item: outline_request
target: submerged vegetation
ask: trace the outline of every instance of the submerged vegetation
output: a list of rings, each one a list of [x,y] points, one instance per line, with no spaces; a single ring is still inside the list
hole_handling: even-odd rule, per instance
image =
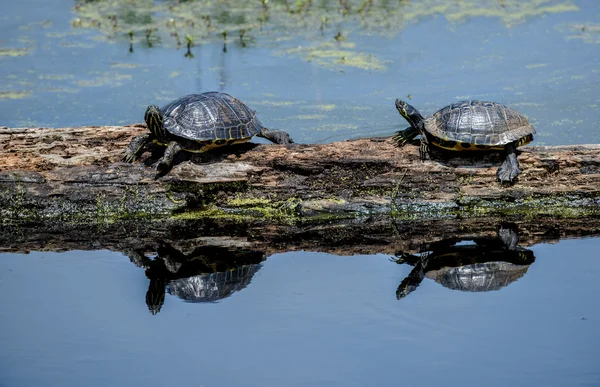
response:
[[[596,25],[592,24],[589,25],[585,24],[575,24],[570,26],[572,34],[567,38],[572,39],[580,39],[587,43],[600,44],[600,25]]]
[[[144,0],[78,0],[75,6],[75,15],[72,21],[73,28],[98,29],[107,40],[128,40],[131,52],[136,45],[188,48],[184,56],[193,58],[192,46],[222,40],[225,53],[229,43],[245,47],[260,42],[264,44],[276,44],[283,48],[283,53],[299,55],[306,60],[328,67],[351,67],[373,70],[385,69],[385,64],[371,54],[357,51],[352,41],[352,34],[379,34],[385,36],[393,36],[411,24],[428,17],[442,16],[452,23],[461,23],[473,17],[487,17],[499,19],[507,28],[525,21],[534,16],[579,10],[572,0],[536,0],[524,2],[515,0],[467,0],[452,2],[441,0],[405,1],[347,0],[332,1],[294,0],[258,0],[243,2],[228,0],[190,0],[166,1]]]

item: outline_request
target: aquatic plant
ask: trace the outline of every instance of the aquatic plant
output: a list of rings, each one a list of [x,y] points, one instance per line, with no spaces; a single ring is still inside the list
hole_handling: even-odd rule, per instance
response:
[[[335,36],[334,42],[351,44],[352,33],[379,34],[383,36],[393,36],[411,24],[432,16],[442,16],[451,23],[462,23],[473,17],[486,17],[499,19],[508,28],[536,16],[578,10],[573,0],[534,0],[525,2],[514,0],[465,0],[458,2],[443,0],[402,1],[397,2],[366,0],[313,1],[309,0],[267,0],[244,2],[229,0],[199,0],[177,1],[133,0],[76,0],[73,28],[99,29],[106,40],[121,39],[128,36],[130,47],[142,39],[150,46],[181,47],[180,36],[191,37],[196,46],[224,39],[223,52],[227,51],[227,36],[239,36],[239,43],[242,48],[257,43],[278,45],[287,53],[297,53],[307,60],[315,60],[320,65],[357,67],[371,70],[385,67],[374,58],[373,63],[364,53],[356,52],[351,46],[341,47],[320,46]],[[304,48],[295,52],[289,50],[298,46]]]

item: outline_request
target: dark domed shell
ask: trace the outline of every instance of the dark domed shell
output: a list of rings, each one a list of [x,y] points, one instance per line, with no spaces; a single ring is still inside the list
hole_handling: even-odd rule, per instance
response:
[[[494,146],[504,145],[535,133],[535,129],[530,125],[526,117],[513,109],[498,103],[472,100],[459,102],[446,106],[435,113],[425,121],[425,128],[431,134],[444,140],[461,142],[479,145]]]
[[[426,273],[426,277],[434,280],[447,288],[458,290],[474,292],[483,292],[487,291],[498,290],[504,287],[520,278],[527,272],[529,265],[518,265],[507,262],[489,262],[468,265],[457,267],[448,267],[437,270],[433,270]]]
[[[222,272],[206,273],[186,278],[182,278],[171,281],[167,286],[168,293],[189,302],[214,302],[228,297],[249,285],[253,277],[261,268],[262,264],[251,264],[237,267],[233,270]]]
[[[170,103],[162,108],[165,128],[171,133],[177,136],[192,140],[236,139],[249,138],[259,133],[263,127],[256,117],[255,112],[242,102],[227,94],[219,92],[209,92],[201,94],[193,94],[182,97]]]

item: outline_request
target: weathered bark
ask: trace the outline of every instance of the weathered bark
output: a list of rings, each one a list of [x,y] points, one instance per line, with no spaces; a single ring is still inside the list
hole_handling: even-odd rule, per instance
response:
[[[127,218],[171,216],[202,218],[250,219],[261,224],[391,215],[396,219],[502,216],[531,218],[540,216],[573,217],[597,215],[600,198],[600,145],[520,148],[519,160],[522,172],[515,185],[503,186],[496,182],[495,172],[500,163],[500,154],[436,154],[434,161],[420,162],[417,147],[410,145],[398,150],[387,138],[364,139],[314,145],[295,144],[290,146],[245,144],[198,155],[185,155],[166,176],[155,180],[152,165],[161,152],[147,152],[138,163],[128,164],[120,161],[125,147],[133,136],[146,131],[142,124],[121,127],[99,127],[15,129],[0,128],[0,214],[4,223],[38,222],[44,220],[99,223]]]

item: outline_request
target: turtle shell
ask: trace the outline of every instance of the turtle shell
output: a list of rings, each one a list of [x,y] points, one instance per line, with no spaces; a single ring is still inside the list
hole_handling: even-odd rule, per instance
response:
[[[449,289],[474,292],[484,292],[488,291],[499,290],[522,277],[527,271],[530,265],[519,265],[508,262],[488,262],[484,263],[479,263],[457,267],[447,267],[437,270],[427,271],[426,277],[434,280]]]
[[[222,272],[206,273],[186,278],[182,278],[171,281],[167,285],[167,290],[169,294],[174,295],[188,302],[214,302],[229,297],[234,293],[243,289],[249,285],[254,275],[262,268],[262,264],[252,264],[236,267],[235,269]]]
[[[164,126],[171,134],[191,140],[200,141],[224,139],[225,140],[249,138],[259,133],[263,127],[252,109],[237,99],[225,93],[217,92],[206,92],[208,93],[187,95],[173,101],[161,109],[164,120]]]
[[[425,120],[425,130],[440,140],[487,146],[502,146],[512,142],[529,138],[535,133],[535,129],[530,125],[526,117],[515,110],[499,103],[484,101],[471,100],[454,103],[441,109]]]

